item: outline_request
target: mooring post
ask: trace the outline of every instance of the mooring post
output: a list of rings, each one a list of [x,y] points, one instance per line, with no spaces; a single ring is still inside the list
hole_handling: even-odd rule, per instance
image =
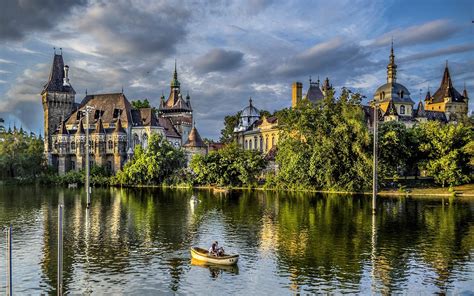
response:
[[[377,160],[378,154],[378,109],[377,102],[374,101],[374,115],[373,126],[374,124],[373,137],[374,141],[373,146],[373,186],[372,207],[372,214],[375,215],[376,213],[376,201],[378,185],[378,177],[377,172],[378,158]]]
[[[58,256],[57,261],[58,259],[57,266],[57,293],[58,295],[62,295],[63,285],[62,279],[63,267],[63,205],[59,203],[58,208]]]
[[[12,295],[12,225],[10,224],[8,228],[6,230],[6,244],[7,244],[6,248],[7,252],[6,261],[6,268],[7,272],[6,283],[6,295]]]

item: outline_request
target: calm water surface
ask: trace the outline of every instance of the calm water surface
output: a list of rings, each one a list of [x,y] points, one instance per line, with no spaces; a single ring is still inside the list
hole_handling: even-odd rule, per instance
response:
[[[85,210],[85,191],[34,187],[0,187],[0,225],[13,224],[13,283],[16,294],[56,293],[57,263],[57,207],[60,200],[65,206],[64,235],[64,286],[67,293],[74,294],[207,294],[281,294],[329,292],[336,293],[406,293],[410,294],[431,293],[474,294],[474,200],[390,198],[380,199],[378,215],[374,218],[370,213],[370,197],[264,192],[234,192],[228,195],[214,194],[207,191],[98,189],[93,191],[91,210]],[[229,251],[241,254],[239,265],[232,267],[204,266],[190,260],[189,247],[195,245],[207,247],[215,239]],[[5,239],[3,235],[0,239],[0,294],[5,290]],[[192,192],[202,201],[194,207],[188,202]]]

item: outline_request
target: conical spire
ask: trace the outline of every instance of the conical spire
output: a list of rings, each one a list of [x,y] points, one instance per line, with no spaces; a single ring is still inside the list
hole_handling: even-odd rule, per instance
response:
[[[431,94],[429,90],[428,90],[425,97],[425,101],[429,101],[431,98]]]
[[[466,100],[468,97],[468,95],[466,87],[466,83],[464,83],[463,96]]]
[[[190,133],[189,134],[187,142],[183,145],[186,147],[206,147],[206,146],[202,140],[202,139],[194,124],[193,125],[193,126]]]
[[[418,104],[417,109],[415,115],[417,117],[426,117],[426,113],[424,107],[424,106],[421,100],[420,100]]]
[[[173,78],[171,84],[171,88],[179,88],[180,86],[180,82],[178,80],[177,67],[177,63],[175,58],[175,65],[174,69]]]
[[[395,63],[395,58],[393,46],[393,39],[391,45],[390,61],[387,67],[387,82],[390,83],[395,83],[396,81],[396,72],[397,66]]]

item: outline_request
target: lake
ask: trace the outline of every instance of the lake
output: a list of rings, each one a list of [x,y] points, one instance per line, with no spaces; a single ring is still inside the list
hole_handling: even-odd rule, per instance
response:
[[[474,293],[474,199],[440,198],[379,198],[377,216],[371,215],[371,196],[253,191],[236,191],[226,195],[205,190],[93,188],[91,209],[86,210],[85,190],[20,186],[2,186],[0,190],[0,226],[13,224],[13,291],[17,294],[57,293],[57,258],[58,202],[64,203],[64,291],[71,294],[194,294],[285,295],[299,293],[412,293]],[[207,266],[191,260],[189,248],[196,245],[208,248],[216,239],[230,253],[240,253],[239,265],[232,267]],[[0,239],[0,293],[5,292],[5,234]],[[189,199],[193,193],[202,201],[196,205],[190,204]]]

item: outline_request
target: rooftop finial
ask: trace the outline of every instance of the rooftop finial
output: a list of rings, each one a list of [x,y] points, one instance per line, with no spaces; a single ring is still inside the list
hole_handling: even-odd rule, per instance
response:
[[[445,67],[448,68],[448,60],[446,60],[446,64]]]
[[[124,91],[123,86],[122,84],[121,92],[123,95]]]
[[[85,92],[86,97],[88,95],[88,91],[86,87]]]
[[[54,54],[56,54],[56,47],[53,47]]]
[[[252,98],[250,96],[249,101],[249,105],[252,106]]]
[[[309,78],[309,82],[311,85],[312,81],[312,78],[310,74]]]

